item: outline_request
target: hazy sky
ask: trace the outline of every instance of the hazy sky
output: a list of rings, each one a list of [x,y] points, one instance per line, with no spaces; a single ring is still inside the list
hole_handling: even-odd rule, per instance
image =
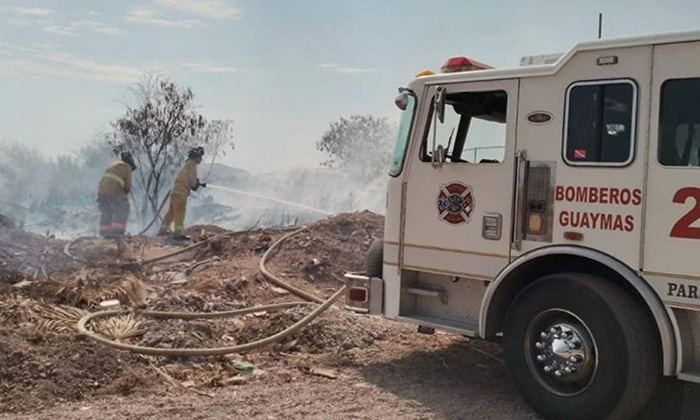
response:
[[[69,152],[93,138],[123,112],[122,101],[128,98],[127,87],[138,79],[141,69],[156,69],[168,74],[177,83],[191,87],[206,118],[229,118],[235,121],[236,150],[224,162],[253,171],[316,165],[320,158],[313,145],[331,122],[341,116],[370,113],[396,120],[398,115],[393,104],[396,88],[409,82],[417,71],[427,68],[437,71],[449,55],[466,55],[500,68],[517,66],[522,55],[565,51],[577,42],[597,37],[597,12],[605,13],[604,37],[636,35],[651,32],[700,29],[700,2],[689,0],[582,1],[362,0],[345,1],[329,0],[0,0],[0,142],[15,141],[40,148],[47,154]]]

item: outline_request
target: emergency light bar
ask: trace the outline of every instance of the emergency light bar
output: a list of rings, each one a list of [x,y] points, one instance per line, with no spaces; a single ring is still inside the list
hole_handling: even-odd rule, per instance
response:
[[[492,69],[493,67],[487,65],[471,59],[469,59],[466,57],[458,56],[449,58],[446,62],[441,68],[442,73],[449,73],[469,71],[477,70],[481,70]]]

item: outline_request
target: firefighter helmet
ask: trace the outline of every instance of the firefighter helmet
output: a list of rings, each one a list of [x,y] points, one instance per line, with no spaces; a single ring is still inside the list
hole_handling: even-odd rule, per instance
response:
[[[201,147],[196,147],[191,149],[188,153],[188,158],[192,159],[193,158],[199,157],[201,158],[204,154],[204,148],[200,146]]]
[[[122,151],[120,155],[121,160],[126,163],[131,167],[132,171],[136,169],[136,166],[131,153],[127,151]]]

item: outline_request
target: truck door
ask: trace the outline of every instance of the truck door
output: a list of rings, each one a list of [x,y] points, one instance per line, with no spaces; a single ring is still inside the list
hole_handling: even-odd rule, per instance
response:
[[[654,47],[649,159],[643,269],[646,278],[650,280],[666,303],[672,306],[696,309],[700,309],[700,258],[700,53],[700,42],[663,45]]]
[[[428,101],[444,88],[445,98],[443,123],[436,117],[434,100],[423,115],[427,120],[423,132],[414,134],[410,171],[407,179],[403,241],[401,250],[404,269],[445,275],[474,280],[491,280],[509,262],[513,192],[515,129],[519,80],[496,81],[461,83],[428,87],[427,92]],[[439,157],[440,150],[444,150],[444,160]]]

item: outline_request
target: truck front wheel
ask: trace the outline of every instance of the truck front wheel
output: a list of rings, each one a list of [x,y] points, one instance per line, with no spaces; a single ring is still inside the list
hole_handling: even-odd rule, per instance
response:
[[[661,351],[653,320],[634,299],[618,287],[599,277],[576,273],[548,275],[526,287],[515,299],[506,316],[503,341],[507,369],[514,384],[529,405],[547,419],[570,420],[628,420],[641,410],[653,394],[661,374]]]

